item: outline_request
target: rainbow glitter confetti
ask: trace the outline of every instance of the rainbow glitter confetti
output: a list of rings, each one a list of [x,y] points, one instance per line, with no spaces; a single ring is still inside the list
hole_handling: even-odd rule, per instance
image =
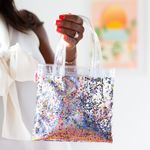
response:
[[[79,75],[73,76],[67,75],[63,76],[57,75],[53,75],[49,73],[39,73],[38,76],[36,113],[34,123],[32,138],[33,141],[43,140],[52,141],[74,141],[97,142],[107,142],[112,143],[113,140],[112,135],[112,109],[113,105],[114,83],[114,77],[91,77],[83,75]]]

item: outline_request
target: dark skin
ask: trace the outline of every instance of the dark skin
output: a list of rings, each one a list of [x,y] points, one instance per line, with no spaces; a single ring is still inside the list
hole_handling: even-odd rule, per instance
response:
[[[83,26],[83,20],[79,17],[75,15],[69,14],[63,14],[65,15],[60,15],[58,20],[55,21],[56,28],[56,32],[57,32],[63,35],[63,39],[67,42],[66,53],[66,61],[71,62],[75,59],[76,47],[77,43],[83,38],[84,27]],[[31,28],[38,37],[40,42],[40,48],[39,46],[40,51],[44,58],[47,64],[53,64],[54,62],[54,54],[49,43],[48,37],[44,28],[43,25],[36,27]],[[28,16],[27,12],[24,10],[20,10],[19,12],[22,17],[25,18]],[[31,13],[33,17],[35,22],[40,22],[39,18],[34,14],[30,12]],[[79,36],[78,38],[74,38],[76,31],[78,32]],[[76,61],[74,61],[72,65],[76,65]]]

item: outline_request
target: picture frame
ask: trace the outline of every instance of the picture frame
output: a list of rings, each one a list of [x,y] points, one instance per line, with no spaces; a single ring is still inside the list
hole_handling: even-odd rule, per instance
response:
[[[131,63],[125,66],[121,65],[119,67],[114,65],[110,61],[109,65],[106,65],[105,62],[104,58],[103,61],[104,68],[116,68],[116,74],[119,75],[132,76],[130,75],[137,76],[142,75],[144,74],[146,69],[145,67],[146,65],[145,58],[146,52],[145,54],[146,44],[145,27],[146,23],[145,16],[144,18],[145,12],[145,2],[141,0],[95,0],[91,0],[91,19],[95,29],[96,30],[98,29],[95,27],[96,21],[94,20],[96,16],[97,15],[93,15],[93,8],[93,3],[96,3],[96,7],[98,8],[98,3],[101,4],[100,7],[104,7],[104,4],[108,3],[109,4],[110,2],[110,6],[114,4],[112,3],[116,4],[119,3],[119,4],[123,3],[123,4],[127,3],[127,5],[130,5],[132,1],[136,2],[137,1],[137,6],[134,7],[138,7],[134,9],[137,10],[137,16],[136,21],[137,25],[136,26],[137,30],[136,43],[136,48],[133,54],[132,53],[133,57],[135,52],[136,59],[136,63],[135,67],[133,62],[131,66]],[[108,13],[108,18],[104,19],[101,16],[101,25],[102,23],[102,19],[107,22],[109,22],[109,20],[112,20],[111,17],[113,18],[113,16],[112,15]],[[111,26],[115,27],[119,26],[118,22],[115,22],[115,24],[109,24],[109,28]],[[98,15],[104,16],[103,12],[99,10],[97,12],[101,14]],[[103,35],[103,39],[106,38],[111,38],[111,37],[107,35]],[[100,40],[101,45],[103,50],[103,46],[104,40]],[[115,45],[119,47],[120,46],[116,41]],[[120,16],[122,22],[123,24],[123,17]],[[123,38],[123,36],[118,36],[119,38]],[[108,43],[111,45],[110,42],[104,42],[107,44]],[[108,47],[109,51],[112,47],[110,48],[108,45]],[[117,7],[115,11],[117,11],[118,8]],[[105,57],[103,52],[103,58]],[[126,16],[128,17],[127,19],[130,17]],[[113,39],[115,37],[114,35]],[[96,13],[95,9],[94,10]],[[124,43],[126,42],[121,42]],[[133,21],[132,23],[134,23]]]

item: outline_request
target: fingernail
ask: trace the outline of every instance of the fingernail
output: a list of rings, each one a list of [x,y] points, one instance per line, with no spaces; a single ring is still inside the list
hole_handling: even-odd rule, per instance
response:
[[[61,24],[60,20],[56,20],[56,25],[60,25]]]
[[[71,15],[71,13],[67,13],[70,15]]]
[[[56,30],[58,31],[61,31],[61,28],[59,27],[58,26]]]
[[[61,24],[60,20],[56,20],[56,25],[60,25]]]
[[[65,41],[67,38],[67,36],[65,34],[64,37]]]
[[[59,15],[59,19],[64,19],[65,16],[63,15]]]

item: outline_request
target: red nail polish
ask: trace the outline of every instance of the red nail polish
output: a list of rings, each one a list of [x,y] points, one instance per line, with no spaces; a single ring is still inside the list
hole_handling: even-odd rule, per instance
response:
[[[59,27],[58,26],[56,30],[58,31],[61,31],[61,28]]]
[[[56,25],[60,25],[61,21],[60,23],[60,20],[56,20]]]
[[[64,15],[59,15],[59,19],[64,19]]]
[[[65,41],[67,38],[67,36],[65,34],[64,37]]]

